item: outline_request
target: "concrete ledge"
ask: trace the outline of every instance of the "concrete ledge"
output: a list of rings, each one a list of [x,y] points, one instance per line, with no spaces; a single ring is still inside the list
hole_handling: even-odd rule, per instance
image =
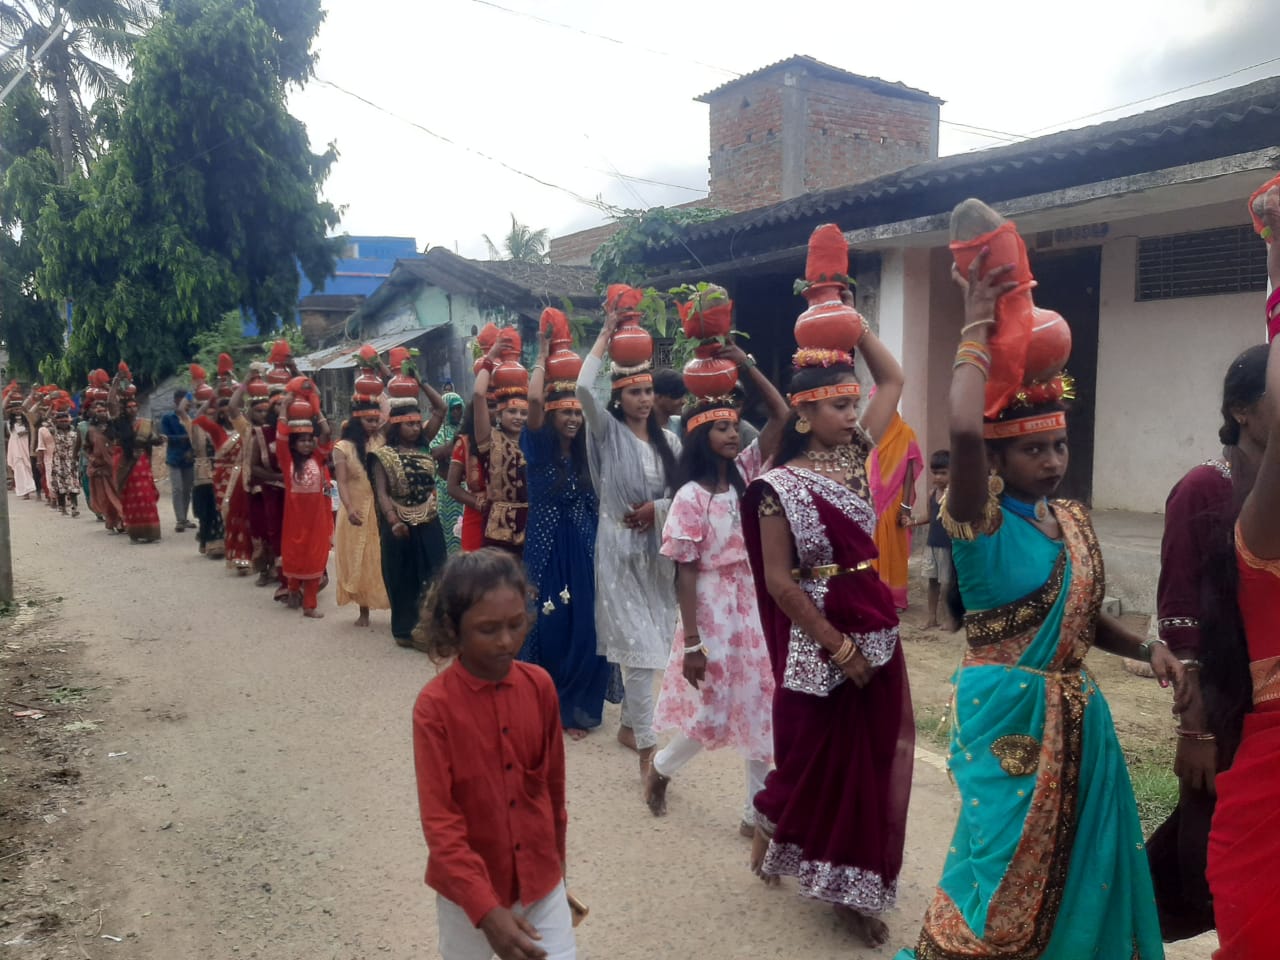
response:
[[[1120,599],[1123,613],[1154,613],[1156,604],[1156,592],[1160,562],[1160,548],[1164,519],[1162,515],[1115,510],[1096,510],[1091,516],[1103,553],[1107,584],[1106,595]]]

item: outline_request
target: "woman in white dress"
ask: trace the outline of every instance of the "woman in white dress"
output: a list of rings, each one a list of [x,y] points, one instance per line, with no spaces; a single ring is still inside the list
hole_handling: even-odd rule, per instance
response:
[[[661,534],[670,506],[679,440],[663,428],[654,409],[651,364],[628,368],[612,365],[613,386],[606,411],[593,392],[607,346],[617,324],[617,313],[609,308],[603,328],[581,370],[576,391],[586,419],[589,467],[600,504],[595,558],[597,639],[599,652],[621,668],[624,693],[619,741],[639,753],[641,778],[647,774],[657,740],[653,727],[657,683],[668,659],[676,618],[674,564],[660,554]]]
[[[6,464],[13,474],[15,494],[25,499],[30,499],[31,494],[37,490],[31,463],[31,427],[21,395],[14,387],[5,397],[5,411],[8,422],[8,440],[6,450]]]

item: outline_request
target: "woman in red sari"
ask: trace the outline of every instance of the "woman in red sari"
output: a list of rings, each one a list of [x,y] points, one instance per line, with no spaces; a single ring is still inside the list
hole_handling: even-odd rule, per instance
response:
[[[332,450],[329,425],[318,407],[319,391],[308,380],[306,397],[287,393],[283,410],[287,415],[278,419],[275,444],[285,483],[285,506],[281,545],[282,571],[288,582],[290,608],[302,607],[304,616],[318,619],[325,616],[317,610],[318,590],[325,575],[332,534],[333,517],[329,499],[325,491],[329,478],[325,465]]]
[[[108,397],[108,405],[112,418],[108,431],[116,446],[113,458],[115,482],[121,504],[125,530],[133,543],[148,543],[160,541],[161,536],[158,503],[159,496],[151,469],[150,457],[151,449],[164,443],[164,437],[153,429],[152,421],[138,417],[139,405],[136,399],[136,387],[130,382],[128,367],[122,362],[116,378],[112,381]]]
[[[1275,911],[1280,898],[1280,796],[1280,413],[1276,406],[1280,392],[1280,249],[1272,240],[1280,230],[1280,177],[1255,194],[1250,206],[1257,226],[1268,243],[1268,270],[1272,291],[1266,305],[1270,346],[1263,403],[1269,422],[1267,441],[1254,483],[1241,509],[1236,534],[1239,609],[1247,644],[1247,679],[1242,657],[1235,675],[1252,689],[1252,710],[1244,716],[1240,743],[1230,769],[1216,777],[1217,801],[1209,841],[1207,872],[1220,944],[1215,960],[1254,960],[1275,955]],[[1221,663],[1205,662],[1206,680],[1220,672]]]
[[[755,799],[757,826],[751,865],[768,884],[783,875],[796,876],[802,895],[829,903],[853,934],[872,947],[885,943],[889,932],[879,916],[894,905],[902,856],[913,759],[914,725],[904,657],[898,641],[898,621],[890,591],[873,570],[875,514],[871,505],[865,459],[896,410],[903,383],[901,367],[851,306],[846,286],[807,310],[842,313],[837,293],[845,300],[843,331],[828,340],[840,349],[802,349],[795,355],[797,370],[791,382],[793,415],[784,429],[773,468],[749,486],[742,508],[743,529],[759,597],[761,618],[776,683],[773,716],[776,767]],[[837,227],[826,226],[814,232],[806,274],[814,281],[847,273],[847,248]],[[859,389],[849,349],[858,345],[879,389],[859,418]],[[815,245],[836,240],[844,267],[815,260]]]

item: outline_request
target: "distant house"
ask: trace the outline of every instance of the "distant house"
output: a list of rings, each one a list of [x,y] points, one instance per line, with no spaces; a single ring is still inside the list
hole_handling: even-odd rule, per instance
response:
[[[702,278],[724,283],[736,300],[737,318],[764,370],[782,382],[787,374],[793,321],[805,306],[791,285],[803,273],[806,240],[815,225],[839,223],[850,240],[859,307],[905,366],[908,384],[901,408],[929,451],[946,445],[947,389],[963,314],[960,295],[949,277],[948,212],[962,199],[979,196],[1016,221],[1030,248],[1039,304],[1059,310],[1073,327],[1072,372],[1079,394],[1071,416],[1071,467],[1063,491],[1102,507],[1158,512],[1171,485],[1186,469],[1215,452],[1222,377],[1231,358],[1261,337],[1266,278],[1264,247],[1250,228],[1244,201],[1280,164],[1280,77],[1113,121],[980,151],[892,166],[936,139],[937,113],[928,101],[880,87],[882,111],[860,123],[835,122],[810,106],[789,115],[820,126],[784,129],[789,91],[812,83],[809,58],[795,58],[720,88],[738,114],[712,112],[712,199],[716,198],[717,152],[742,159],[722,197],[792,195],[682,230],[678,237],[648,252],[650,282],[661,288]],[[839,134],[874,151],[900,143],[881,157],[892,169],[863,176],[852,153],[844,186],[817,187],[786,164],[809,163],[815,143]],[[771,136],[803,139],[805,150],[752,153],[751,146]],[[885,83],[845,73],[846,89]],[[782,127],[772,118],[781,102]],[[734,118],[738,134],[722,130]]]
[[[395,345],[419,349],[418,367],[422,377],[436,387],[451,385],[465,394],[473,383],[471,345],[477,332],[488,322],[520,326],[528,357],[536,347],[537,321],[546,306],[567,307],[575,313],[598,314],[601,300],[591,268],[505,260],[480,261],[463,258],[443,248],[432,248],[420,257],[396,261],[388,277],[346,321],[342,338],[300,360],[299,367],[313,375],[322,390],[325,408],[345,415],[355,378],[354,352],[366,341],[384,355]]]

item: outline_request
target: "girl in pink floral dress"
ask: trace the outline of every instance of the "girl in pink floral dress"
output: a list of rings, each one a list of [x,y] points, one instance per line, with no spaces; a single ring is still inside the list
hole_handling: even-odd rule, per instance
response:
[[[757,441],[739,453],[737,396],[698,397],[686,412],[680,474],[685,481],[674,497],[663,532],[661,552],[677,564],[677,594],[680,616],[655,715],[655,728],[678,730],[671,742],[657,754],[645,782],[645,800],[655,817],[666,814],[666,787],[678,770],[704,748],[735,747],[746,760],[746,788],[740,831],[750,837],[754,829],[753,797],[762,787],[772,759],[771,703],[775,686],[758,611],[757,596],[742,531],[739,502],[747,484],[762,472],[789,412],[784,399],[737,346],[727,346],[719,355],[735,362],[764,397],[771,417]]]

